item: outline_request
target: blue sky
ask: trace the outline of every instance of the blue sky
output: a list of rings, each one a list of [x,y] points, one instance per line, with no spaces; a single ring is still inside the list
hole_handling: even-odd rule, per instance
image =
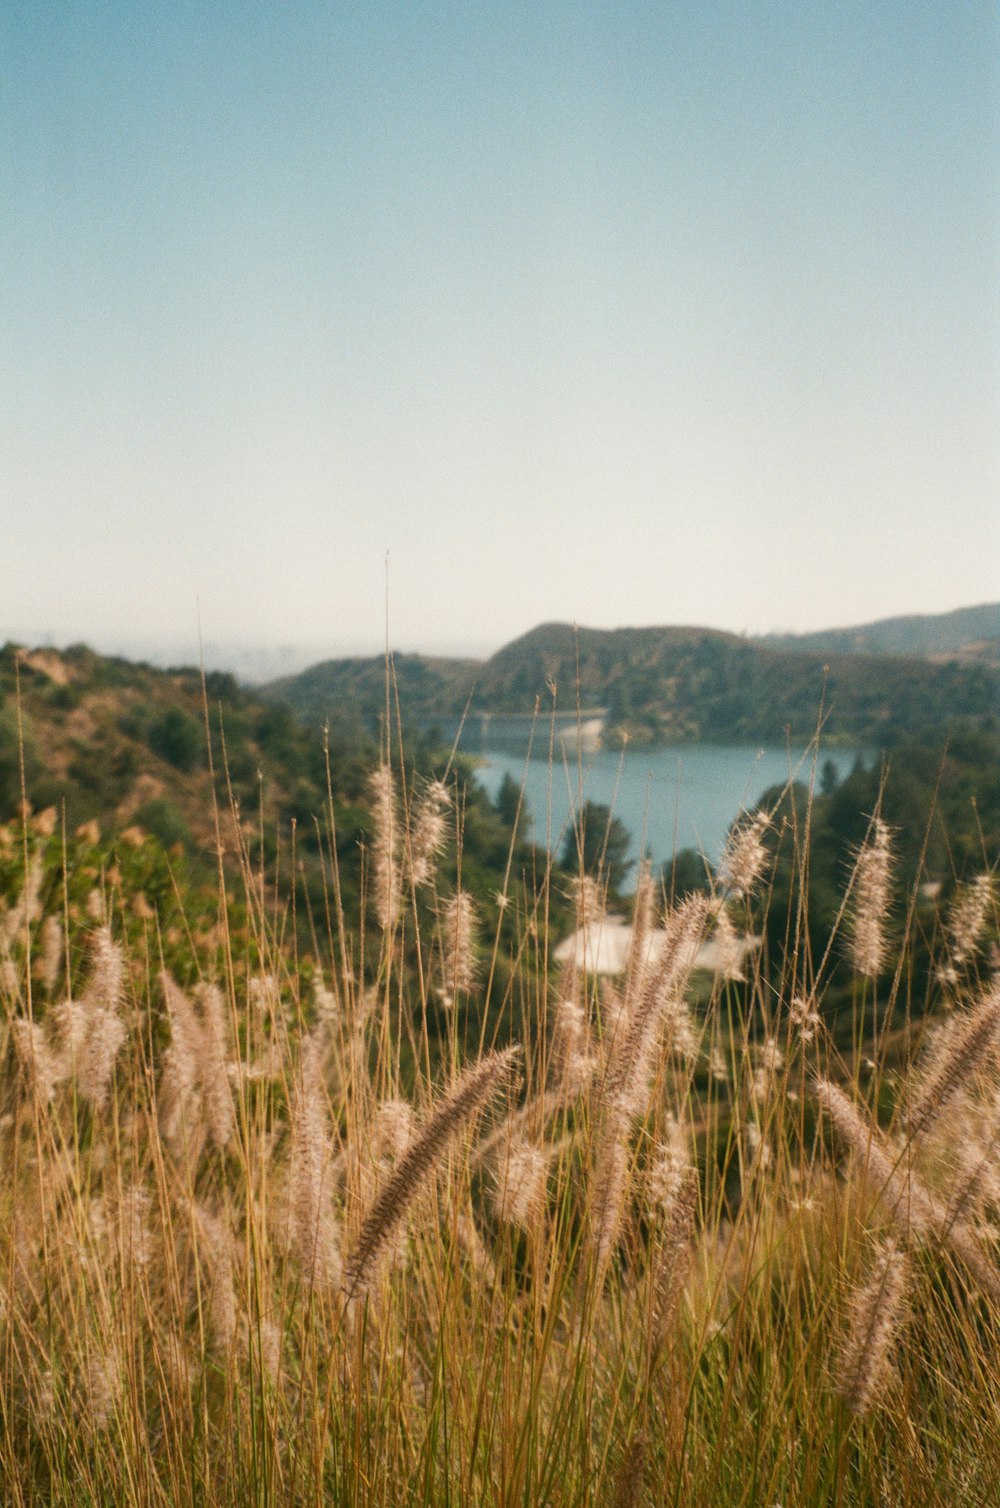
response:
[[[375,649],[383,637],[387,551],[390,636],[400,647],[490,648],[546,619],[596,624],[699,622],[738,629],[811,628],[911,611],[936,611],[1000,596],[1000,275],[997,9],[981,3],[428,4],[12,3],[3,22],[2,422],[4,486],[0,634],[120,645],[193,642],[199,620],[213,642]]]

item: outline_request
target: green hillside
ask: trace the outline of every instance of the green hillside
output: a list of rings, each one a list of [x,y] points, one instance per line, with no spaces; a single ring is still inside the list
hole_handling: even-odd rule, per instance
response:
[[[933,664],[919,657],[881,657],[771,647],[731,634],[703,628],[674,627],[597,630],[549,623],[536,628],[481,663],[397,655],[393,662],[395,689],[404,718],[458,718],[469,704],[473,710],[501,714],[530,714],[537,703],[546,711],[554,704],[564,712],[602,708],[609,736],[624,732],[644,742],[693,740],[748,741],[810,737],[821,705],[826,711],[826,738],[885,744],[959,717],[988,721],[1000,711],[1000,669],[986,664]],[[384,709],[386,699],[384,659],[329,661],[266,688],[266,693],[286,700],[301,714],[315,721],[348,708],[371,726]]]
[[[246,691],[229,674],[208,673],[203,691],[198,669],[163,670],[97,654],[84,646],[27,652],[9,644],[0,651],[0,822],[14,814],[20,801],[19,741],[23,751],[26,796],[33,810],[64,806],[69,827],[92,821],[108,831],[137,827],[166,843],[205,848],[213,845],[212,790],[205,719],[206,700],[218,797],[228,806],[230,795],[243,811],[256,819],[262,799],[272,822],[297,818],[304,826],[323,810],[326,797],[326,761],[318,730],[307,735],[289,708]],[[357,730],[344,735],[336,726],[330,734],[330,766],[335,795],[342,802],[358,799],[372,750]]]
[[[933,660],[956,659],[967,663],[978,662],[1000,666],[1000,604],[994,603],[965,608],[942,614],[899,616],[861,625],[797,635],[769,635],[758,640],[766,647],[832,653],[855,653],[873,655],[917,656]]]
[[[330,863],[336,858],[342,904],[361,910],[365,884],[363,853],[371,850],[374,828],[371,775],[380,755],[354,715],[332,712],[326,729],[301,721],[288,706],[245,690],[227,673],[202,674],[191,667],[167,671],[98,654],[85,647],[28,651],[10,644],[0,650],[0,830],[9,848],[21,826],[22,781],[33,830],[51,844],[53,863],[63,851],[63,822],[69,857],[86,851],[92,875],[105,863],[146,869],[145,890],[165,904],[175,883],[210,893],[218,883],[217,846],[221,835],[227,884],[241,873],[241,857],[248,856],[255,883],[263,865],[274,878],[272,894],[288,898],[294,872],[304,907],[298,929],[307,937],[325,922]],[[405,736],[406,799],[418,803],[430,780],[447,780],[452,827],[462,813],[461,885],[486,907],[508,876],[546,866],[530,844],[514,839],[516,812],[493,806],[463,760],[455,760],[415,730]],[[458,858],[454,855],[441,866],[445,882],[457,884]],[[393,770],[399,779],[399,743],[393,736]]]
[[[386,666],[384,656],[343,658],[321,662],[294,676],[282,678],[259,689],[264,696],[285,701],[307,720],[318,723],[334,715],[358,729],[371,728],[384,718],[388,699],[393,714],[397,697],[403,714],[449,717],[460,714],[479,683],[483,669],[482,662],[399,653],[393,656],[392,685],[387,694]]]

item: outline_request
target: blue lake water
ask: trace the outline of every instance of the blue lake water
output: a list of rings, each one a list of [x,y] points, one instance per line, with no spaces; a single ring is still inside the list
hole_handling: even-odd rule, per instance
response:
[[[794,777],[806,784],[812,779],[814,755],[803,748],[772,747],[756,748],[695,744],[637,749],[583,751],[578,760],[576,745],[557,745],[554,760],[535,758],[476,739],[475,753],[482,759],[476,777],[494,800],[507,774],[523,787],[532,840],[553,850],[560,848],[574,814],[586,800],[610,806],[632,835],[631,857],[647,852],[656,866],[684,847],[697,849],[714,862],[720,858],[729,828],[742,810],[753,807],[765,791]],[[819,765],[830,759],[842,779],[865,750],[839,748],[820,751]]]

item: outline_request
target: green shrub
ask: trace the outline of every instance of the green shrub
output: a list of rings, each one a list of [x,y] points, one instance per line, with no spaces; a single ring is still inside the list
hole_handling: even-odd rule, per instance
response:
[[[204,734],[201,725],[194,716],[180,708],[172,707],[157,717],[150,723],[147,734],[147,741],[151,750],[180,771],[189,772],[201,767],[204,759]]]
[[[176,844],[189,846],[192,840],[191,832],[178,806],[167,798],[155,798],[142,806],[135,814],[136,823],[159,840],[164,848],[170,848]]]

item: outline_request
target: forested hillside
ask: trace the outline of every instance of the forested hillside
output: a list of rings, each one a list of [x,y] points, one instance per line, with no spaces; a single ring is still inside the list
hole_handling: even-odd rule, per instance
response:
[[[318,729],[308,737],[288,708],[244,691],[228,673],[208,672],[203,687],[200,672],[190,667],[167,671],[97,654],[83,646],[26,653],[9,644],[0,653],[0,822],[14,814],[20,799],[19,742],[22,751],[26,797],[35,810],[64,804],[69,827],[91,820],[119,830],[134,824],[170,843],[208,845],[214,842],[208,732],[216,775],[216,793],[256,819],[262,800],[271,818],[309,823],[326,802],[326,758]],[[358,799],[373,750],[358,730],[345,734],[335,724],[329,737],[331,779],[337,800],[348,803]]]
[[[917,656],[933,660],[953,659],[968,663],[979,662],[1000,666],[1000,604],[991,603],[934,615],[914,615],[889,618],[851,627],[800,634],[769,635],[758,640],[766,647],[832,653],[855,653],[875,655]]]
[[[304,935],[324,924],[330,863],[336,862],[342,903],[359,912],[369,882],[374,825],[372,780],[380,750],[353,716],[332,714],[324,727],[302,723],[284,703],[261,700],[224,673],[202,674],[191,667],[165,671],[73,647],[64,651],[27,651],[8,644],[0,653],[0,823],[10,846],[25,795],[31,831],[53,845],[53,863],[65,840],[69,860],[81,860],[93,880],[103,865],[124,866],[160,909],[172,907],[171,885],[181,884],[191,896],[218,882],[217,849],[221,838],[227,882],[267,866],[269,891],[286,903],[296,874],[306,911],[298,920]],[[465,763],[414,730],[403,737],[393,728],[393,770],[405,769],[404,804],[419,806],[431,784],[444,779],[448,802],[443,831],[462,823],[462,885],[479,902],[491,905],[506,878],[546,867],[530,844],[514,840],[516,813],[495,809]],[[445,877],[454,879],[458,861],[454,856],[444,867]]]
[[[641,741],[709,740],[729,742],[810,738],[822,708],[827,739],[884,744],[960,717],[986,721],[1000,713],[1000,669],[987,665],[933,664],[923,659],[818,653],[767,647],[735,635],[702,628],[577,629],[565,623],[539,626],[481,663],[394,656],[391,696],[407,719],[459,718],[466,708],[498,714],[530,714],[536,705],[571,712],[579,705],[606,711],[609,736],[624,732]],[[386,707],[386,673],[384,659],[329,661],[266,688],[315,722],[347,706],[371,727]]]
[[[806,852],[809,883],[805,896],[805,936],[813,961],[818,961],[841,922],[842,892],[876,813],[886,825],[889,856],[887,958],[892,960],[911,905],[914,919],[908,985],[910,1010],[920,1016],[942,981],[933,976],[933,955],[943,945],[939,917],[956,906],[981,876],[995,875],[1000,867],[1000,731],[957,726],[946,739],[929,735],[906,741],[870,767],[859,765],[846,780],[811,793],[803,784],[767,792],[758,806],[772,817],[766,842],[774,858],[774,888],[767,927],[770,946],[778,957],[789,947],[788,912]],[[829,1006],[851,1011],[846,949],[840,944],[832,952]],[[1000,966],[1000,956],[993,957],[990,967]]]

